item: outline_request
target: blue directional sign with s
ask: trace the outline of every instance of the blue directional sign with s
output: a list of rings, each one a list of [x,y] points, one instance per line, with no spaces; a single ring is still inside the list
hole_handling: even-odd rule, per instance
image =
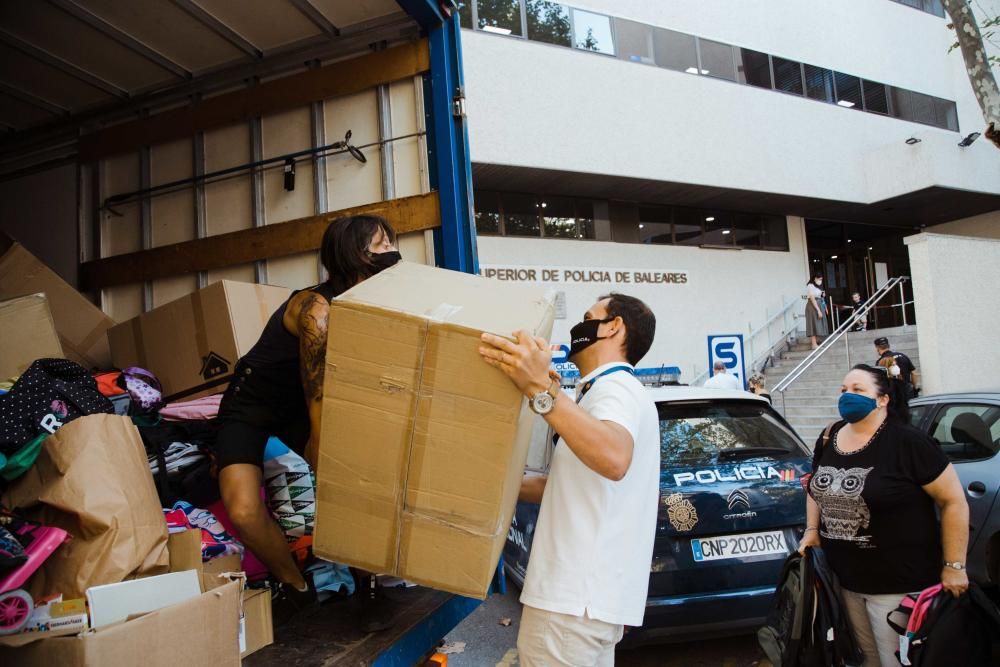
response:
[[[742,385],[746,387],[746,378],[743,336],[738,334],[732,335],[708,335],[709,373],[713,374],[714,365],[716,361],[722,361],[729,373],[737,377]]]

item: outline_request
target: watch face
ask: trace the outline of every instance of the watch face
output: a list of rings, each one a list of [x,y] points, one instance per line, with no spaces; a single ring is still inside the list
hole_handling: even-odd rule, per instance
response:
[[[553,406],[553,399],[551,395],[547,393],[542,393],[535,396],[532,400],[532,404],[534,411],[540,414],[544,414],[550,411]]]

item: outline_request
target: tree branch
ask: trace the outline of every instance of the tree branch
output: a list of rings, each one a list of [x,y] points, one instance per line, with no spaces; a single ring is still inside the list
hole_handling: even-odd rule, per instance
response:
[[[990,62],[984,47],[982,34],[977,24],[975,16],[968,0],[942,0],[945,9],[951,19],[973,91],[981,108],[986,125],[984,136],[1000,149],[1000,88],[990,67]]]

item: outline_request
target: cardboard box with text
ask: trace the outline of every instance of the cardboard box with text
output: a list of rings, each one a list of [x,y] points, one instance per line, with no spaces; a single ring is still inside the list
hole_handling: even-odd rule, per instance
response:
[[[113,363],[117,367],[139,366],[153,372],[160,381],[166,400],[190,399],[223,391],[231,378],[235,364],[257,341],[270,316],[291,294],[287,288],[223,280],[113,327],[108,333]]]
[[[470,275],[404,262],[361,283],[331,302],[317,483],[318,489],[314,550],[320,557],[411,580],[435,588],[481,598],[486,594],[506,536],[519,489],[534,415],[507,377],[481,360],[478,350],[482,331],[508,336],[520,328],[547,339],[553,323],[553,304],[541,288],[497,282]]]

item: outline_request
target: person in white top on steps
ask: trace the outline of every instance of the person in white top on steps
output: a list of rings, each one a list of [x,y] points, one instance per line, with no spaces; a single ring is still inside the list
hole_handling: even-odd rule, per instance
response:
[[[704,387],[709,388],[724,389],[743,390],[744,388],[739,379],[734,375],[728,373],[724,362],[720,361],[715,361],[713,365],[713,375],[704,383]]]
[[[547,341],[522,331],[515,333],[516,342],[484,333],[480,353],[486,362],[502,370],[529,399],[532,409],[543,416],[558,436],[548,477],[525,478],[519,500],[541,504],[521,600],[524,605],[517,645],[522,667],[612,667],[615,645],[621,640],[625,625],[638,626],[643,623],[659,500],[660,445],[658,412],[653,400],[634,374],[634,367],[650,348],[655,330],[655,316],[642,301],[618,293],[601,298],[571,330],[570,359],[582,373],[575,403],[559,390],[559,376],[550,371],[551,351]]]

